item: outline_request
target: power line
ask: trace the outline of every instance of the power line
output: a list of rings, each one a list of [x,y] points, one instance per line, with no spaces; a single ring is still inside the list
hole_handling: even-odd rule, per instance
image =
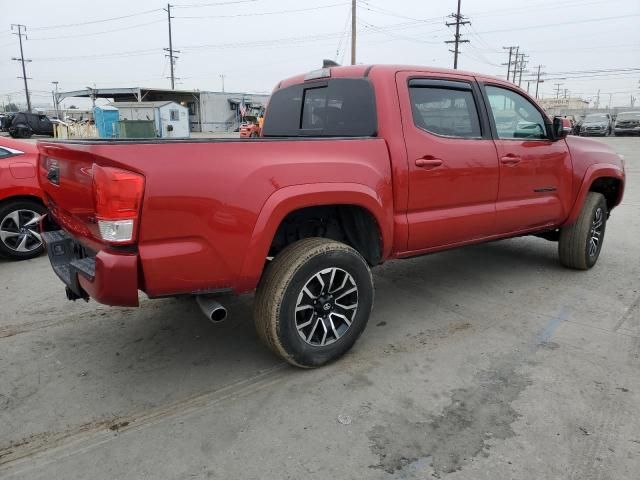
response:
[[[465,25],[472,23],[466,19],[465,21],[465,16],[461,15],[461,0],[457,0],[457,13],[453,13],[448,17],[456,20],[450,23],[444,23],[447,27],[455,25],[456,28],[454,36],[454,40],[445,41],[444,44],[454,44],[454,50],[451,52],[454,53],[454,63],[453,68],[457,69],[458,64],[459,46],[460,43],[467,43],[470,41],[465,39],[461,41],[460,26]]]
[[[177,4],[173,6],[176,8],[191,8],[212,7],[223,6],[227,5],[247,3],[253,3],[259,0],[233,0],[229,1],[217,2],[212,2],[192,4]]]
[[[120,16],[103,19],[84,22],[66,24],[50,25],[52,26],[35,27],[31,29],[33,31],[38,30],[47,30],[52,29],[74,27],[79,26],[90,25],[124,19],[138,16],[147,15],[147,14],[160,11],[160,9],[153,9],[126,15]]]
[[[422,19],[401,15],[389,10],[384,9],[380,7],[376,7],[372,5],[368,2],[364,0],[357,0],[360,7],[371,12],[393,17],[410,20],[421,22],[427,22],[431,21],[440,22],[442,21],[442,17],[435,17],[428,19]]]
[[[24,86],[27,105],[27,111],[31,113],[31,104],[28,87],[28,78],[26,74],[25,62],[31,62],[31,60],[26,60],[24,57],[22,40],[23,32],[23,28],[25,32],[26,32],[26,26],[21,24],[12,24],[11,29],[17,28],[17,33],[13,33],[19,37],[20,56],[19,58],[15,57],[12,57],[12,60],[19,61],[21,62],[23,76],[17,78],[22,78],[24,82]],[[24,32],[25,36],[26,39],[26,33],[25,34]]]
[[[626,15],[607,17],[603,17],[594,19],[590,19],[557,23],[551,24],[546,24],[527,26],[521,26],[512,28],[504,29],[491,30],[482,32],[478,32],[482,34],[491,33],[498,33],[531,29],[554,27],[576,24],[598,22],[607,20],[611,20],[625,18],[635,17],[640,16],[640,14],[630,14]]]
[[[311,11],[315,11],[323,9],[333,8],[346,5],[344,2],[327,5],[305,8],[282,10],[277,11],[244,13],[224,15],[187,16],[179,16],[173,18],[186,19],[208,19],[215,18],[213,19],[235,18],[240,17],[267,16],[284,14],[308,12]]]
[[[163,18],[149,22],[113,29],[95,32],[80,34],[68,35],[49,37],[43,37],[29,38],[30,41],[54,40],[63,39],[83,37],[92,36],[116,32],[137,28],[159,23],[164,22]]]

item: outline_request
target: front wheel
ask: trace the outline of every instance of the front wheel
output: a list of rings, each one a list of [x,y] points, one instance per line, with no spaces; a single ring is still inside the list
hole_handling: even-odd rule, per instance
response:
[[[278,355],[293,365],[308,368],[321,366],[340,357],[352,347],[366,326],[373,304],[374,292],[372,276],[367,263],[357,251],[345,244],[322,238],[308,238],[289,245],[269,264],[257,289],[254,311],[256,329],[265,344]]]
[[[577,221],[573,224],[562,228],[560,232],[559,245],[559,254],[561,263],[567,267],[575,269],[585,270],[589,269],[595,265],[600,254],[604,238],[607,216],[607,206],[605,198],[602,194],[589,191]]]

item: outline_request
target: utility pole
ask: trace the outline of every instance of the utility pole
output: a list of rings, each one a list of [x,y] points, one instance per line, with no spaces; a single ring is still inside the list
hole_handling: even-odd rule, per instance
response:
[[[537,67],[536,86],[535,94],[535,98],[538,99],[539,85],[539,84],[544,82],[545,81],[541,79],[542,72],[541,74],[541,68],[544,66],[542,65],[538,65]]]
[[[600,88],[599,90],[598,88],[596,101],[595,108],[599,108],[600,102]]]
[[[561,86],[564,85],[561,83],[554,83],[556,91],[556,99],[559,99]]]
[[[222,89],[222,93],[226,92],[225,91],[225,87],[224,82],[226,75],[222,74],[218,75],[220,76]]]
[[[11,30],[13,31],[15,26],[17,29],[17,33],[13,33],[19,37],[20,57],[12,57],[12,60],[21,62],[23,76],[17,78],[22,78],[24,82],[24,86],[27,105],[27,111],[31,113],[31,104],[29,92],[28,87],[28,78],[26,74],[25,62],[32,62],[24,58],[22,39],[23,31],[26,39],[26,26],[21,24],[11,24]]]
[[[459,46],[460,43],[468,43],[470,40],[461,40],[460,27],[462,25],[470,24],[471,22],[465,19],[465,17],[460,13],[461,9],[461,0],[458,0],[457,5],[457,13],[453,13],[448,17],[456,19],[455,21],[450,23],[444,23],[447,27],[455,25],[456,29],[454,36],[454,40],[446,41],[443,43],[448,44],[454,43],[454,50],[450,50],[454,55],[454,64],[453,68],[457,69],[458,64]]]
[[[519,52],[519,46],[516,46],[515,49],[514,59],[512,72],[513,74],[513,79],[512,81],[515,85],[516,78],[516,74],[518,66]],[[511,79],[507,78],[508,82]]]
[[[56,114],[56,116],[59,120],[59,111],[57,95],[58,95],[58,81],[54,81],[50,82],[55,86],[55,91],[52,90],[53,99],[54,103],[54,107]]]
[[[525,54],[520,54],[519,71],[519,75],[518,86],[521,86],[522,78],[522,74],[526,66],[527,62],[525,59],[529,56]],[[514,79],[515,81],[515,77],[514,75]]]
[[[507,80],[511,79],[510,78],[511,71],[512,59],[513,50],[518,47],[512,46],[507,47],[503,46],[502,48],[506,50],[508,49],[509,50],[509,54],[508,63],[502,63],[502,65],[507,65],[508,67],[507,76]]]
[[[356,0],[352,0],[351,26],[351,65],[356,65],[356,22],[357,4]]]
[[[164,48],[164,50],[169,52],[169,54],[164,56],[169,57],[170,65],[170,69],[171,89],[174,90],[175,88],[175,80],[174,71],[175,61],[178,57],[174,55],[174,52],[179,53],[181,52],[173,49],[172,42],[172,38],[171,19],[173,18],[171,15],[171,6],[168,2],[166,9],[162,9],[167,12],[168,18],[169,48]]]

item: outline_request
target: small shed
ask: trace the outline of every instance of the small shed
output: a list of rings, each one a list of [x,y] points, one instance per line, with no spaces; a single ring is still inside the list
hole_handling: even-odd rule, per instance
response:
[[[172,101],[153,101],[149,102],[114,102],[109,105],[118,109],[120,120],[153,120],[155,124],[156,136],[163,138],[184,138],[189,137],[190,133],[189,126],[189,113],[187,107]]]
[[[112,138],[117,137],[117,125],[119,118],[119,112],[117,108],[109,105],[103,105],[101,106],[95,106],[93,114],[94,114],[95,124],[100,138]]]

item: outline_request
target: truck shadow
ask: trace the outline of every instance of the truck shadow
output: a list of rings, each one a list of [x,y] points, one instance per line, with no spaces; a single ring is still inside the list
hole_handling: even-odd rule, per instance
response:
[[[218,391],[241,380],[252,382],[265,371],[279,369],[285,377],[306,374],[292,367],[281,367],[283,362],[261,344],[253,327],[253,295],[220,299],[229,311],[229,321],[213,325],[204,316],[192,298],[144,300],[140,309],[96,308],[66,323],[28,331],[0,340],[11,343],[16,355],[2,374],[2,381],[0,410],[9,418],[29,418],[29,412],[54,403],[56,414],[37,423],[39,431],[29,431],[24,422],[14,422],[0,427],[0,453],[29,438],[28,448],[36,448],[41,437],[41,449],[46,449],[49,441],[75,435],[75,429],[86,431],[87,419],[94,419],[96,430],[135,421],[136,415],[204,393]],[[377,304],[368,329],[359,345],[359,353],[368,357],[367,350],[373,350],[410,330],[410,324],[398,329],[372,329],[378,321],[376,310],[397,315],[405,304],[395,293],[427,292],[439,288],[439,298],[458,303],[462,292],[467,307],[473,308],[474,299],[487,294],[487,283],[493,283],[497,291],[502,291],[536,271],[548,275],[564,274],[558,263],[554,244],[534,239],[518,239],[469,247],[436,255],[389,263],[374,270],[378,285]],[[438,309],[431,304],[429,296],[418,297],[416,308],[437,321]],[[393,282],[393,291],[383,289],[385,282]]]

